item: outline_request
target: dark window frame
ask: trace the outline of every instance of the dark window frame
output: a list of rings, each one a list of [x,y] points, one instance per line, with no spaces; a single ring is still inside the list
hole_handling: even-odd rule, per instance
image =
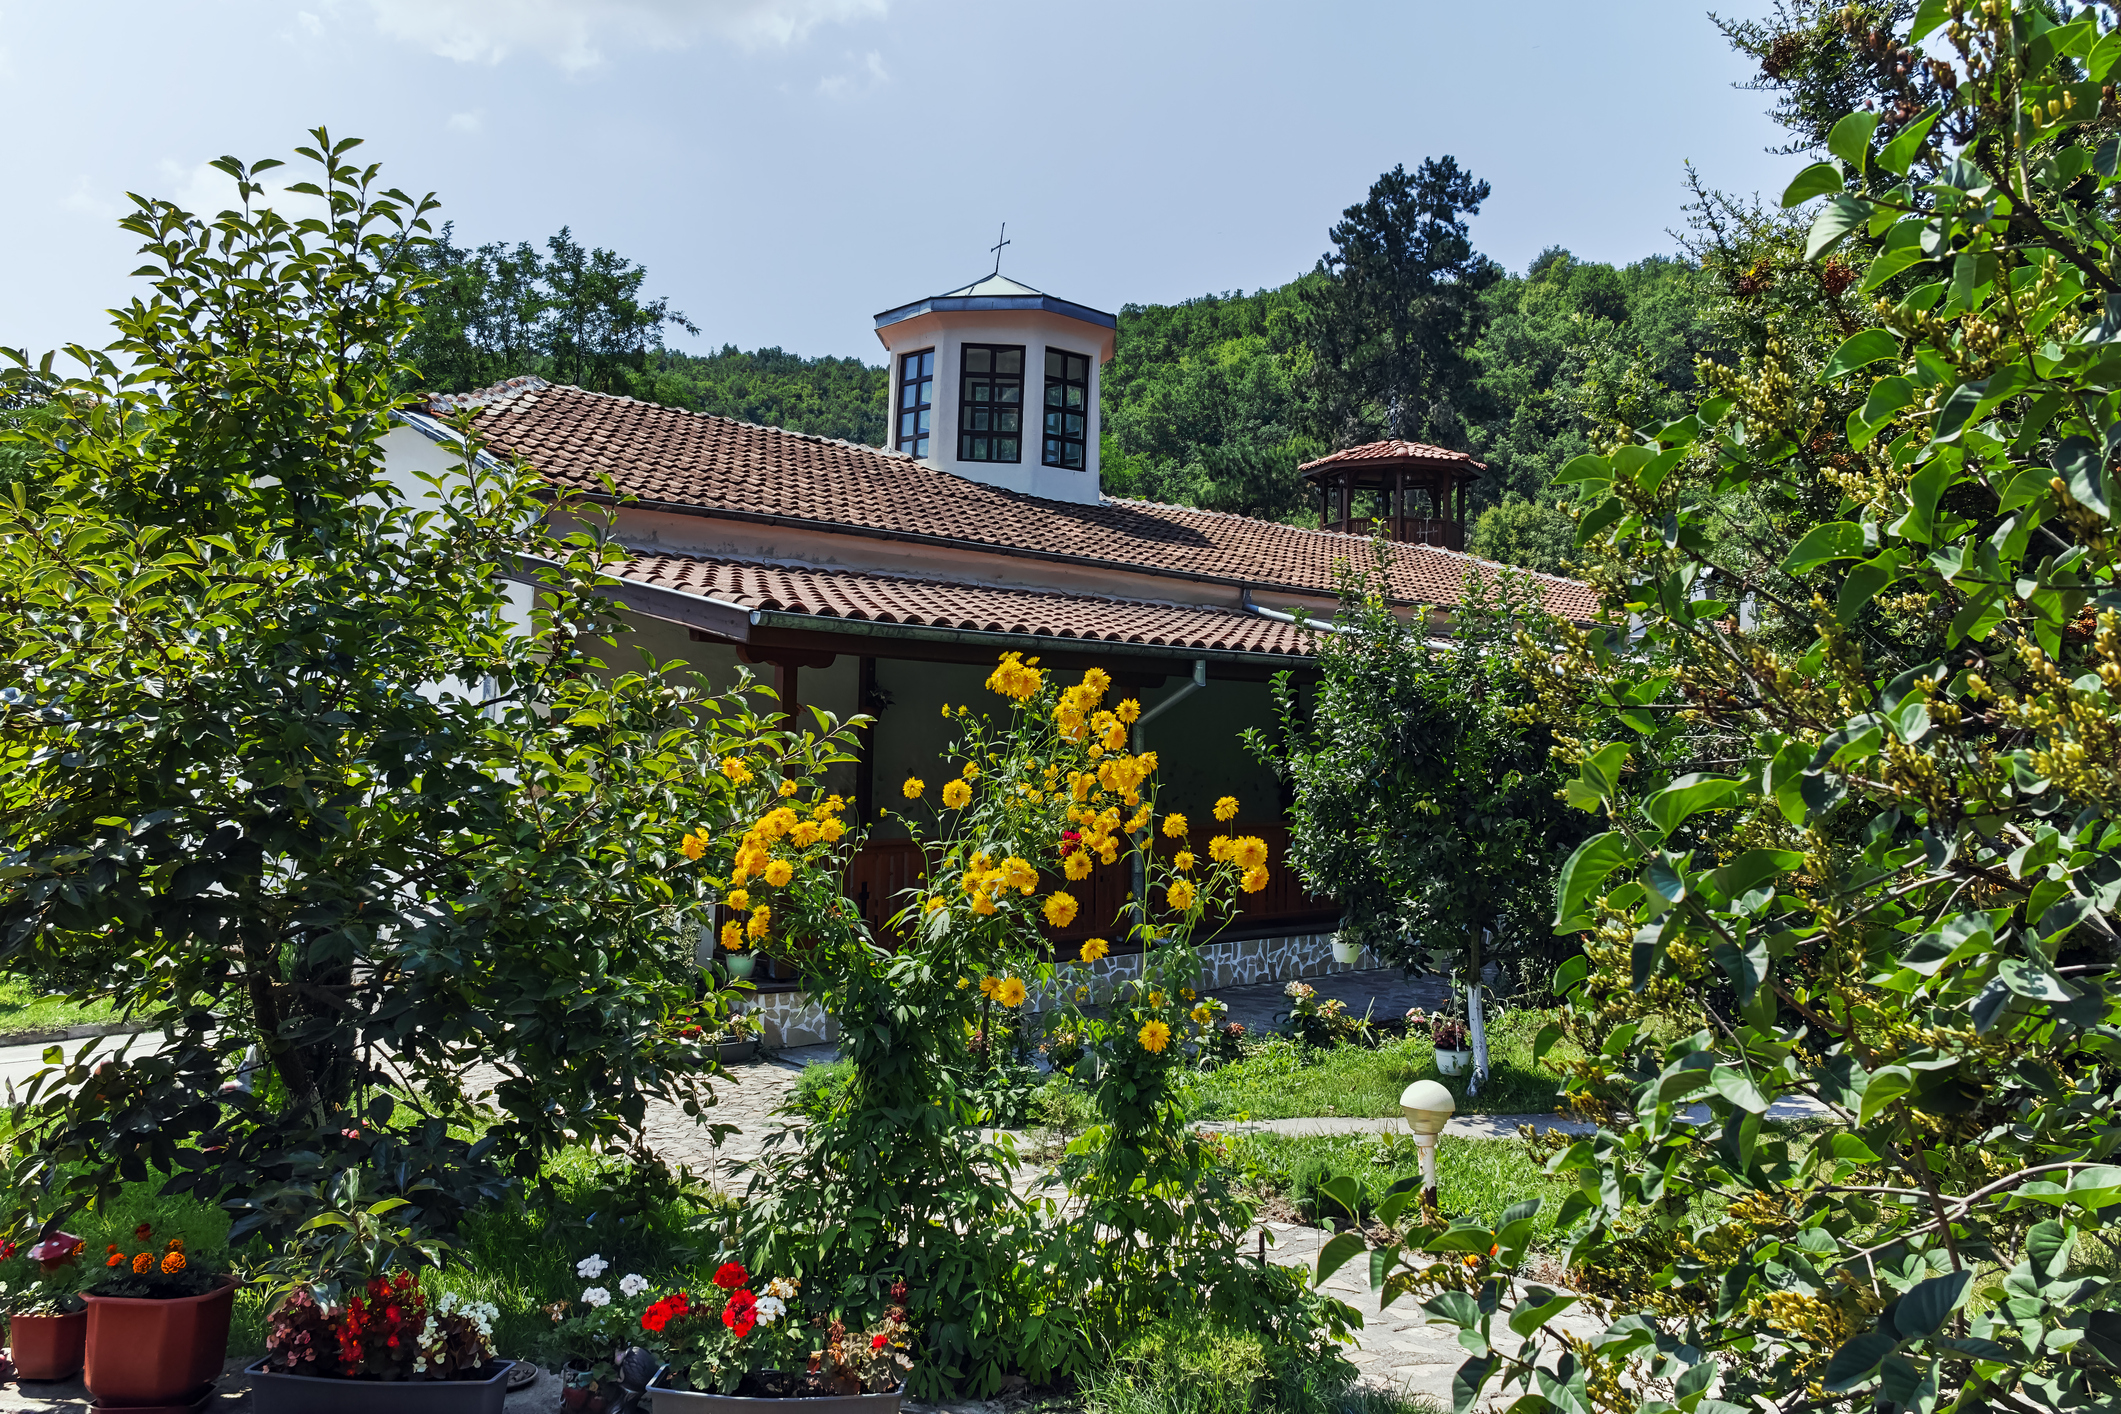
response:
[[[934,369],[935,349],[931,347],[901,355],[899,361],[899,375],[894,384],[894,403],[891,415],[895,449],[918,458],[929,456],[928,448],[919,444],[928,443],[933,435],[934,384],[936,380]],[[927,396],[909,407],[905,402],[907,387],[924,383]],[[910,364],[918,368],[918,361],[925,357],[929,360],[925,372],[916,372],[909,377],[907,371]],[[905,432],[905,419],[910,413],[914,419],[914,431]],[[929,425],[925,430],[920,427],[920,413],[929,413]]]
[[[1088,435],[1091,419],[1092,383],[1095,367],[1093,356],[1049,345],[1045,351],[1048,364],[1057,356],[1062,360],[1062,373],[1058,376],[1049,371],[1045,373],[1041,406],[1041,461],[1043,465],[1082,471],[1088,470]],[[1068,388],[1079,388],[1082,394],[1079,409],[1081,423],[1080,436],[1070,436],[1066,431],[1066,419],[1070,412],[1065,396]],[[1080,379],[1068,377],[1070,361],[1079,361],[1085,367]],[[1070,446],[1076,450],[1078,459],[1072,464],[1065,459]],[[1061,395],[1057,402],[1054,396],[1057,389]]]
[[[1003,464],[1021,464],[1023,449],[1027,346],[978,343],[960,344],[958,451],[958,461]],[[1012,375],[994,372],[976,373],[968,368],[970,352],[985,351],[992,355],[1017,354],[1018,372]],[[1012,407],[999,397],[980,402],[972,397],[975,379],[998,389],[1013,382],[1017,395]],[[978,428],[972,425],[980,411],[991,415],[1003,411],[1013,412],[1018,423],[1013,435],[998,427]],[[1012,455],[999,454],[1002,443],[1013,443]]]

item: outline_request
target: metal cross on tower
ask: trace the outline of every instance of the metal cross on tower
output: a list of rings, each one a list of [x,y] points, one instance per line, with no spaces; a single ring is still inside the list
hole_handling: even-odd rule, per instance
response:
[[[1003,222],[1001,228],[1001,237],[998,241],[997,245],[991,248],[995,256],[994,275],[998,276],[1002,248],[1011,242],[1006,239],[1006,222]]]

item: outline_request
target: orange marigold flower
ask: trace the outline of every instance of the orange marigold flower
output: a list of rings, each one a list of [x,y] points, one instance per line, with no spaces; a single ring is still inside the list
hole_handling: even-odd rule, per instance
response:
[[[155,1265],[155,1259],[151,1253],[142,1252],[134,1257],[131,1264],[134,1272],[141,1275],[147,1274]]]
[[[106,1262],[106,1267],[117,1267],[125,1264],[126,1259],[121,1252],[113,1250]]]
[[[186,1259],[183,1253],[177,1250],[171,1250],[163,1258],[160,1264],[160,1269],[164,1275],[172,1275],[184,1269],[186,1263]]]

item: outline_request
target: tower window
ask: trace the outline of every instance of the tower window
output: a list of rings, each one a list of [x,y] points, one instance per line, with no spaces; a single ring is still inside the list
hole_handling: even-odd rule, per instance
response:
[[[959,460],[986,462],[1017,462],[1021,460],[1024,346],[963,345],[962,362]]]
[[[1085,468],[1090,361],[1087,356],[1048,347],[1046,354],[1043,442],[1043,464],[1080,470]]]
[[[933,397],[934,353],[932,349],[902,356],[899,383],[896,448],[917,458],[929,456]]]

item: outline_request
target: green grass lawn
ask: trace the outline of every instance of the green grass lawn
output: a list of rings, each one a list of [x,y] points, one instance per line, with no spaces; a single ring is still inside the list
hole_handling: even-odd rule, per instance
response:
[[[1410,1135],[1293,1136],[1259,1133],[1234,1136],[1231,1153],[1248,1186],[1264,1195],[1284,1198],[1314,1219],[1318,1213],[1316,1193],[1319,1183],[1337,1173],[1357,1178],[1365,1190],[1365,1213],[1399,1179],[1419,1175],[1419,1157]],[[1543,1172],[1542,1164],[1515,1141],[1461,1139],[1445,1136],[1438,1147],[1439,1208],[1446,1218],[1466,1217],[1492,1227],[1511,1204],[1534,1197],[1543,1200],[1534,1245],[1545,1245],[1551,1239],[1553,1218],[1571,1183]]]
[[[1407,1084],[1419,1078],[1437,1079],[1453,1092],[1460,1113],[1542,1113],[1554,1111],[1561,1072],[1556,1062],[1572,1053],[1558,1045],[1541,1064],[1532,1060],[1533,1041],[1550,1018],[1547,1012],[1523,1009],[1504,1012],[1489,1025],[1490,1078],[1480,1097],[1468,1099],[1465,1077],[1443,1077],[1436,1070],[1432,1046],[1424,1033],[1393,1040],[1375,1048],[1348,1046],[1312,1051],[1280,1037],[1267,1041],[1242,1060],[1190,1080],[1189,1101],[1195,1118],[1209,1120],[1345,1117],[1387,1118],[1399,1115],[1399,1096]]]
[[[0,976],[0,1043],[13,1036],[46,1031],[82,1024],[114,1021],[117,1015],[108,1003],[94,1003],[84,1006],[70,1002],[64,997],[43,994],[30,980],[19,976]]]

